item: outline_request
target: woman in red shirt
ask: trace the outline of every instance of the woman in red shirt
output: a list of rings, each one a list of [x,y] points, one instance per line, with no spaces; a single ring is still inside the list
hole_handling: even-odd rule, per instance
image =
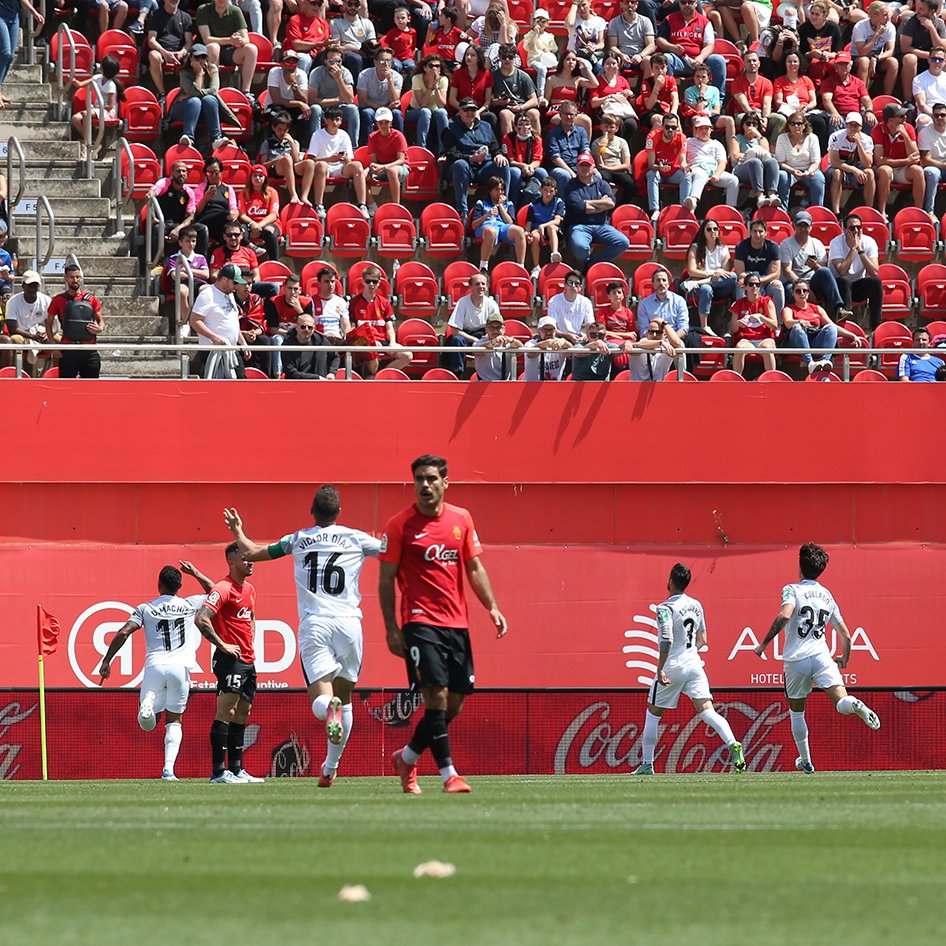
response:
[[[857,348],[865,342],[860,336],[833,322],[822,307],[810,301],[810,286],[807,280],[798,280],[793,287],[793,301],[782,310],[782,322],[788,334],[788,348],[798,348],[835,349],[839,334],[851,339]],[[831,355],[822,355],[815,359],[809,354],[802,356],[810,373],[817,370],[830,370],[832,366]]]
[[[762,354],[764,370],[775,370],[776,366],[774,351],[778,322],[772,299],[761,295],[761,280],[757,273],[747,273],[744,282],[745,296],[734,303],[730,310],[731,314],[729,329],[735,347],[749,351],[760,349],[769,350]],[[736,373],[743,374],[746,352],[739,352],[733,356],[732,368]]]
[[[487,68],[485,54],[481,48],[471,44],[463,54],[463,62],[451,77],[448,102],[451,113],[457,113],[459,106],[459,102],[468,97],[472,97],[478,105],[477,117],[491,125],[498,139],[498,116],[491,111],[493,79],[491,71]]]
[[[239,194],[239,220],[247,228],[250,241],[264,245],[268,260],[279,260],[278,239],[281,233],[276,223],[279,216],[280,205],[276,189],[269,186],[267,168],[262,165],[254,165],[251,171],[250,179],[244,191]]]
[[[547,124],[553,125],[560,123],[558,111],[563,103],[567,101],[578,103],[583,89],[594,90],[599,87],[599,80],[593,73],[591,64],[581,58],[573,51],[569,49],[561,59],[557,68],[547,79],[544,97],[539,100],[539,106],[547,116]],[[592,122],[590,117],[580,111],[575,124],[584,128],[590,140],[592,136]]]
[[[590,105],[599,122],[605,113],[615,115],[621,123],[621,136],[630,141],[637,130],[638,124],[633,106],[634,95],[626,78],[621,74],[619,57],[614,52],[604,55],[602,75],[598,79],[598,85],[590,95]]]
[[[798,52],[791,51],[784,58],[786,74],[775,80],[774,85],[772,109],[789,118],[795,111],[802,111],[808,118],[814,132],[822,143],[826,142],[828,132],[826,120],[818,107],[817,94],[814,84],[809,76],[801,74],[801,58]]]

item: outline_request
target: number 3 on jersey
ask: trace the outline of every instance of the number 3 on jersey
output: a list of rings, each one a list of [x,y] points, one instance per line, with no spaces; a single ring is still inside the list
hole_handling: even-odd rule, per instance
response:
[[[305,556],[305,562],[308,572],[308,588],[311,593],[318,594],[320,590],[326,594],[334,596],[340,595],[345,591],[346,577],[344,570],[336,563],[341,554],[337,552],[330,554],[325,561],[320,572],[319,552],[311,552]]]
[[[829,616],[829,612],[823,609],[819,609],[816,616],[815,610],[810,606],[806,605],[799,610],[799,625],[797,633],[799,637],[804,638],[811,634],[816,638],[820,638],[824,636],[826,626]]]

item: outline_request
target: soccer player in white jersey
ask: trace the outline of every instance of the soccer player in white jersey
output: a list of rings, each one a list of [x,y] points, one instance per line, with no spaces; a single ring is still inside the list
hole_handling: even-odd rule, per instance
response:
[[[800,582],[784,586],[782,590],[782,606],[765,638],[753,651],[761,657],[768,644],[784,629],[783,669],[785,690],[789,702],[792,732],[799,754],[795,764],[799,771],[813,773],[805,711],[807,696],[816,684],[826,692],[840,714],[857,714],[873,731],[881,728],[878,716],[860,700],[848,695],[839,670],[847,666],[851,650],[851,635],[842,618],[832,594],[817,581],[829,562],[829,555],[823,548],[813,543],[801,545],[799,556]],[[825,636],[828,625],[833,625],[841,639],[841,654],[832,660]]]
[[[728,747],[735,772],[742,773],[747,769],[741,743],[737,741],[727,720],[715,710],[708,681],[698,652],[708,641],[703,607],[699,601],[685,593],[691,581],[690,568],[678,562],[671,570],[667,588],[671,596],[657,607],[657,622],[659,657],[656,676],[650,692],[642,739],[642,761],[633,774],[653,775],[659,720],[666,709],[675,709],[681,693],[687,695],[703,721],[715,730]]]
[[[352,691],[360,673],[363,654],[359,578],[366,556],[378,557],[381,542],[366,533],[336,524],[341,507],[337,490],[332,485],[322,485],[315,495],[311,509],[315,525],[284,536],[274,544],[259,546],[244,535],[240,517],[235,509],[224,510],[225,519],[247,561],[261,561],[293,555],[299,617],[298,647],[309,699],[315,716],[326,723],[327,751],[318,783],[318,787],[329,788],[333,784],[340,760],[352,728]]]
[[[190,668],[193,662],[197,632],[194,622],[195,615],[204,602],[205,594],[182,598],[177,594],[182,584],[182,571],[196,579],[207,594],[213,583],[189,562],[180,561],[181,569],[168,565],[161,569],[158,579],[159,597],[136,607],[129,619],[112,638],[99,670],[103,682],[109,678],[111,662],[132,633],[143,627],[145,632],[146,650],[145,664],[137,719],[141,730],[150,731],[156,729],[158,713],[165,711],[165,728],[163,780],[176,780],[174,768],[182,740],[182,718],[190,691]]]

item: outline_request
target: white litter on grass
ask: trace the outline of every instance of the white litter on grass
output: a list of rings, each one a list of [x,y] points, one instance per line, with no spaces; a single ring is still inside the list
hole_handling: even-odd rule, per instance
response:
[[[346,885],[342,887],[337,896],[337,899],[342,902],[367,902],[371,900],[371,894],[364,885],[358,884],[356,885]]]
[[[453,876],[456,872],[456,867],[452,864],[435,860],[423,863],[414,868],[413,874],[414,878],[430,877],[437,878],[445,878]]]

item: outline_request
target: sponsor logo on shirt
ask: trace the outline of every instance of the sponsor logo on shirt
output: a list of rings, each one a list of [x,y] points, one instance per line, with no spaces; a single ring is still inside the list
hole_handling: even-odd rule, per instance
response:
[[[244,607],[240,608],[236,615],[237,618],[240,619],[253,620],[253,612],[251,608]]]
[[[430,546],[425,550],[424,557],[426,561],[455,562],[459,560],[459,550],[455,549],[448,549],[444,544],[435,544]]]

